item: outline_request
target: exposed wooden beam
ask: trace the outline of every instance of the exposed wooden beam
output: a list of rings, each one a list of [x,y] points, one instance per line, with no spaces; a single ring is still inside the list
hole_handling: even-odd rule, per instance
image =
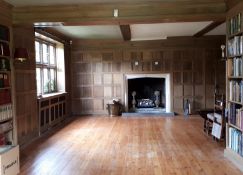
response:
[[[131,32],[130,25],[120,25],[120,28],[124,41],[130,41],[131,39]]]
[[[46,27],[48,28],[35,28],[35,31],[48,37],[63,43],[70,43],[71,38],[70,38],[54,29],[55,28]]]
[[[212,23],[208,25],[200,31],[193,36],[195,37],[200,37],[214,29],[218,26],[222,24],[222,23],[226,21],[216,21],[212,22]]]
[[[14,24],[19,24],[39,22],[64,22],[66,26],[72,24],[83,25],[110,24],[119,24],[147,23],[170,22],[181,22],[204,21],[216,21],[225,19],[226,6],[225,2],[217,0],[218,1],[201,1],[189,0],[187,1],[166,1],[160,2],[138,3],[125,3],[95,4],[69,5],[47,6],[17,7],[13,9],[13,20]],[[119,9],[119,18],[113,18],[113,12],[114,8]]]

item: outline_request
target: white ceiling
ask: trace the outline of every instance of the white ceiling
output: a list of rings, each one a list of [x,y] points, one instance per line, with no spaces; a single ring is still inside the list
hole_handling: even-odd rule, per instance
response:
[[[144,24],[130,24],[132,39],[130,39],[134,41],[139,40],[153,40],[164,39],[168,37],[181,36],[192,36],[204,28],[212,22],[210,20],[205,22],[196,22],[166,23]],[[71,38],[82,39],[115,39],[122,40],[122,35],[120,29],[118,25],[92,25],[90,26],[58,26],[54,27],[55,29]],[[205,35],[225,35],[226,31],[226,25],[222,24],[210,32]]]
[[[167,37],[178,36],[192,36],[196,33],[201,30],[209,24],[212,23],[209,21],[207,22],[195,22],[167,23],[147,24],[132,24],[131,27],[132,40],[150,40],[163,39]]]
[[[122,37],[120,29],[118,25],[93,25],[91,26],[65,26],[53,27],[53,28],[62,33],[72,38],[83,39],[122,39]]]

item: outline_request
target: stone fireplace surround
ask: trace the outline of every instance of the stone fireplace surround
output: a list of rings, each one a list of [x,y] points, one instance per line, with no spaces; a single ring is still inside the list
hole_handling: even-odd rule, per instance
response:
[[[128,81],[129,79],[144,78],[165,78],[165,111],[169,113],[172,112],[171,109],[171,92],[170,75],[169,73],[167,74],[126,74],[124,77],[125,85],[125,89],[124,96],[125,94],[124,100],[125,98],[125,108],[126,112],[129,112],[128,101]]]

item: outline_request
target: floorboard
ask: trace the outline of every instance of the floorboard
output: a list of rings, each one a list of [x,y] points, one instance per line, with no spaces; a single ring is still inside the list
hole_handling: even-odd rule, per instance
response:
[[[238,175],[243,174],[223,156],[224,144],[213,141],[211,137],[206,136],[203,132],[203,120],[199,117],[191,117],[189,118],[177,117],[100,117],[80,117],[75,119],[64,127],[51,134],[49,134],[37,140],[26,147],[21,152],[21,175],[27,174],[40,175]]]

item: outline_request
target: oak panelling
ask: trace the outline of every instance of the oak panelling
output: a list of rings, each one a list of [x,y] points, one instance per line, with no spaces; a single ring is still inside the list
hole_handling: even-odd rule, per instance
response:
[[[119,99],[121,99],[122,93],[122,89],[120,85],[117,85],[113,86],[113,92],[114,92],[113,96],[115,97],[119,97]]]
[[[103,74],[103,80],[104,84],[112,84],[112,79],[113,81],[112,74]]]
[[[183,91],[184,90],[183,96],[186,97],[192,97],[193,95],[193,86],[191,85],[184,85]],[[193,109],[193,108],[192,107],[192,109]]]
[[[104,86],[104,97],[107,98],[111,98],[113,94],[112,87],[113,86]]]
[[[96,62],[92,63],[92,71],[96,73],[101,73],[103,69],[102,63],[100,62]]]
[[[142,72],[143,66],[142,62],[137,60],[133,61],[131,63],[131,68],[133,72]]]
[[[16,90],[16,98],[17,104],[16,102],[17,111],[16,109],[17,117],[18,141],[20,145],[24,144],[35,138],[38,134],[38,129],[37,106],[36,83],[35,76],[36,78],[35,71],[35,60],[34,37],[34,31],[33,27],[29,26],[24,28],[18,27],[13,27],[14,39],[14,47],[23,47],[28,49],[29,57],[27,61],[23,63],[17,62],[14,63],[15,69],[15,74],[16,82],[15,86]]]
[[[112,72],[112,63],[108,62],[103,62],[103,72]]]
[[[73,115],[77,115],[81,113],[79,112],[84,109],[81,108],[81,100],[80,99],[76,99],[72,98],[72,106],[71,104],[72,108],[72,113]]]
[[[232,8],[237,4],[242,1],[240,0],[226,0],[227,10],[231,9]]]
[[[142,71],[149,72],[147,71],[151,71],[151,62],[142,62]]]
[[[94,99],[93,103],[94,105],[94,111],[100,111],[104,110],[104,100],[102,99]]]
[[[182,52],[180,51],[174,51],[173,54],[173,71],[182,71],[182,64],[183,66],[182,61],[183,61],[182,58]]]
[[[10,32],[12,29],[12,8],[13,6],[9,4],[2,0],[0,0],[0,24],[7,26],[10,28]]]
[[[183,97],[183,86],[181,85],[175,85],[174,83],[174,97]]]
[[[122,67],[122,71],[125,72],[131,72],[132,70],[132,63],[129,61],[124,61]]]
[[[81,100],[81,109],[85,112],[89,112],[93,111],[93,100],[89,99],[85,99],[85,98]]]
[[[173,80],[175,81],[173,81],[175,85],[180,84],[182,84],[183,80],[182,82],[182,74],[183,76],[182,72],[174,72],[173,75]]]
[[[81,72],[85,72],[88,73],[89,72],[90,73],[92,69],[91,68],[92,64],[90,63],[76,63],[75,62],[74,67],[77,73]]]
[[[123,83],[123,74],[118,74],[114,73],[113,76],[113,82],[116,86],[116,84],[119,84]]]
[[[182,113],[183,109],[183,98],[177,98],[179,97],[175,98],[174,96],[173,101],[173,109],[177,112]]]
[[[183,72],[183,84],[192,84],[192,78],[193,80],[192,76],[193,76],[192,72]]]
[[[78,86],[85,85],[91,85],[92,83],[92,74],[77,74],[74,80],[76,83],[74,83]]]
[[[90,52],[88,53],[84,53],[83,61],[85,62],[96,61],[101,61],[102,60],[102,56],[101,53],[97,52]]]
[[[113,53],[111,52],[105,52],[107,53],[102,53],[102,61],[113,61]]]
[[[193,95],[203,97],[205,93],[205,86],[203,85],[195,85],[194,88],[194,92],[195,94]]]
[[[112,72],[121,72],[121,67],[122,63],[120,62],[112,62]]]
[[[157,58],[159,59],[153,59],[151,64],[152,66],[152,71],[158,71],[159,72],[160,71],[161,73],[163,66],[164,68],[164,63],[162,58]]]
[[[95,85],[99,85],[103,84],[103,78],[102,74],[93,74],[93,80],[94,78],[93,83]]]
[[[194,106],[195,110],[204,109],[205,108],[205,104],[204,99],[203,97],[194,97]]]
[[[80,87],[81,93],[81,98],[93,97],[92,96],[92,86],[88,86],[90,87]]]
[[[147,2],[114,3],[98,3],[96,4],[90,3],[71,5],[58,5],[23,7],[18,7],[14,8],[13,15],[13,20],[15,24],[31,24],[35,22],[64,22],[64,25],[81,25],[104,24],[118,24],[120,25],[138,23],[149,23],[170,22],[174,22],[178,21],[182,22],[201,21],[212,21],[221,20],[225,19],[226,5],[223,0],[217,1],[200,1],[190,0],[188,1],[181,1]],[[112,13],[115,7],[116,8],[123,13],[119,13],[119,17],[114,19]]]
[[[220,51],[220,45],[224,42],[225,38],[223,37],[204,37],[195,39],[188,37],[180,37],[176,38],[171,38],[162,41],[130,42],[123,42],[109,41],[105,42],[97,41],[84,41],[74,40],[73,43],[72,51],[74,55],[77,53],[99,52],[103,57],[101,61],[96,61],[92,63],[92,68],[91,77],[93,77],[93,85],[89,84],[89,87],[93,86],[93,96],[88,98],[92,105],[96,99],[103,100],[103,110],[92,108],[94,110],[89,113],[85,110],[75,108],[75,114],[88,114],[107,113],[106,106],[107,103],[114,98],[120,98],[123,105],[124,103],[124,87],[125,89],[124,78],[124,74],[163,73],[171,73],[171,89],[172,99],[171,104],[175,112],[183,112],[183,99],[187,98],[187,99],[191,100],[191,106],[195,108],[193,110],[204,108],[211,105],[212,92],[214,88],[213,86],[207,87],[211,90],[208,97],[207,95],[205,79],[206,75],[206,70],[211,69],[217,64],[222,67],[219,70],[224,71],[224,63],[213,61],[219,58],[217,56],[217,51]],[[104,53],[113,53],[113,57],[111,61],[111,56],[104,55]],[[80,88],[73,83],[73,91]],[[223,80],[226,75],[222,74],[217,75]],[[87,72],[81,72],[77,74],[87,76]],[[138,61],[138,66],[134,65],[135,61]],[[74,75],[78,73],[73,69],[72,69]],[[74,57],[73,61],[75,66],[76,59]],[[206,63],[211,64],[210,66],[206,67]],[[158,60],[158,65],[153,64]],[[210,98],[209,99],[206,105],[206,98]],[[83,101],[87,98],[82,98]],[[88,63],[84,61],[81,63]],[[78,78],[76,81],[80,81]]]
[[[203,84],[204,74],[201,72],[193,72],[193,80],[194,84]]]
[[[94,86],[93,89],[93,94],[94,98],[99,98],[99,97],[103,98],[104,96],[104,87],[102,86]]]
[[[73,53],[72,57],[75,59],[75,63],[80,63],[84,61],[83,56],[84,58],[84,53]]]

